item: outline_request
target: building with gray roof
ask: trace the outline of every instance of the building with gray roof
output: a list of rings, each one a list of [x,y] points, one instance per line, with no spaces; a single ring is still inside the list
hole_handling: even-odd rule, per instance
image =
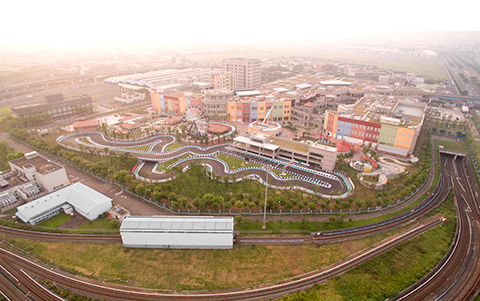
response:
[[[127,216],[123,222],[120,231],[124,247],[141,248],[174,248],[193,249],[197,248],[206,249],[229,249],[233,248],[234,231],[234,224],[233,217],[166,216],[154,216],[150,217],[142,216]]]
[[[32,225],[39,223],[64,211],[69,211],[74,210],[91,221],[102,215],[112,207],[112,199],[81,183],[76,183],[69,186],[32,201],[17,208],[16,216],[25,223]]]

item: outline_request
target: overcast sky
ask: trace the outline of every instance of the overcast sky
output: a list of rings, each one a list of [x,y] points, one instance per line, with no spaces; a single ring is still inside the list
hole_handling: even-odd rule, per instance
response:
[[[478,9],[474,6],[474,1],[459,0],[452,2],[410,0],[394,1],[360,1],[341,0],[293,1],[265,1],[259,0],[221,1],[207,0],[185,1],[178,0],[160,1],[134,0],[126,1],[95,0],[77,1],[31,1],[3,1],[2,6],[0,44],[30,44],[56,47],[65,46],[118,46],[156,44],[167,47],[177,45],[200,45],[230,43],[239,43],[260,44],[272,41],[297,41],[317,39],[358,41],[374,38],[386,39],[413,38],[421,40],[425,37],[404,31],[470,31],[463,35],[461,41],[479,40],[480,24],[477,18]],[[428,36],[428,39],[441,39],[445,37],[451,40],[458,36],[456,32],[438,33]],[[402,31],[397,33],[390,31]]]

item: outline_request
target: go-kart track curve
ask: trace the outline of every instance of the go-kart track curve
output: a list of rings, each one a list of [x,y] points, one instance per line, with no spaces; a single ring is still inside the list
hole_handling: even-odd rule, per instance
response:
[[[264,184],[268,173],[268,187],[285,188],[293,187],[326,197],[344,197],[352,193],[354,188],[352,181],[344,175],[336,172],[312,170],[308,168],[282,160],[278,160],[234,149],[231,143],[224,143],[206,147],[194,145],[186,145],[167,151],[168,147],[177,142],[175,136],[167,134],[161,134],[139,140],[116,140],[106,137],[102,132],[82,132],[58,137],[56,142],[66,147],[81,150],[87,147],[95,148],[99,151],[113,151],[117,153],[129,153],[136,156],[141,161],[134,170],[137,179],[155,182],[163,182],[171,180],[171,169],[179,164],[185,172],[191,162],[197,160],[209,170],[224,179],[226,177],[231,178],[233,174],[237,180],[245,177],[256,180]],[[224,154],[228,156],[246,160],[256,166],[241,166],[230,170],[228,163],[215,155]],[[159,169],[159,163],[164,167]],[[332,191],[336,192],[333,196]]]

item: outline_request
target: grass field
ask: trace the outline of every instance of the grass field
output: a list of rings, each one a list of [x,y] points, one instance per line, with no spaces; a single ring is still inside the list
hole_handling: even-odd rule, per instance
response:
[[[140,146],[132,148],[130,149],[133,150],[137,150],[148,151],[150,147],[150,145],[143,145],[145,146]]]
[[[39,224],[38,226],[43,227],[50,227],[55,228],[64,223],[70,220],[71,218],[70,216],[64,213],[61,213]]]
[[[217,156],[216,157],[225,162],[228,166],[230,170],[237,169],[243,167],[259,167],[261,166],[255,163],[250,162],[234,157],[228,156],[224,154],[220,153],[219,153],[215,155]]]
[[[114,221],[108,220],[104,218],[98,218],[98,219],[86,223],[76,228],[76,229],[83,230],[118,230],[119,228],[118,224]]]
[[[10,106],[3,106],[5,107],[0,107],[0,116],[2,115],[6,115],[11,113],[12,112]]]
[[[150,288],[188,290],[227,288],[241,287],[279,280],[297,275],[321,268],[342,259],[379,241],[387,236],[387,233],[377,236],[355,241],[319,246],[306,245],[302,246],[256,246],[236,247],[231,250],[190,250],[158,249],[125,249],[122,245],[100,244],[62,243],[44,242],[20,239],[4,236],[1,238],[47,260],[88,276],[101,278],[125,280],[132,280],[132,285]]]
[[[167,167],[182,159],[188,158],[193,156],[189,154],[186,154],[181,156],[165,162],[161,163],[158,164],[157,169],[159,171],[165,170]]]
[[[458,139],[457,138],[458,142],[443,140],[436,139],[435,141],[435,145],[436,149],[439,145],[442,145],[443,146],[445,150],[456,151],[466,153],[468,152],[466,144],[464,140],[462,139]]]
[[[306,47],[301,50],[295,49],[290,49],[286,48],[265,49],[265,51],[245,52],[210,53],[202,54],[196,54],[186,55],[187,59],[193,62],[200,63],[204,63],[221,62],[224,58],[233,57],[238,57],[262,59],[273,57],[290,56],[304,56],[315,57],[319,59],[329,59],[335,61],[369,65],[374,65],[388,69],[399,71],[415,73],[419,73],[431,78],[435,78],[443,80],[447,80],[448,78],[441,64],[435,60],[431,59],[423,59],[409,56],[408,54],[378,54],[364,53],[344,52],[331,49],[319,49]]]
[[[182,144],[175,142],[171,144],[166,147],[165,152],[167,152],[178,148],[183,146]]]
[[[295,300],[383,300],[396,297],[399,292],[411,285],[431,270],[441,259],[448,250],[456,228],[455,211],[452,194],[436,211],[444,215],[448,219],[445,223],[390,250],[358,266],[342,275],[316,285],[314,289],[285,296],[280,299],[286,301]]]

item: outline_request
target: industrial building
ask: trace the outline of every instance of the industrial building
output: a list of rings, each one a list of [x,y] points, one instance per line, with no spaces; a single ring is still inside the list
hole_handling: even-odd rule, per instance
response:
[[[234,231],[234,222],[233,217],[229,217],[167,216],[154,216],[150,217],[142,216],[128,216],[124,220],[120,229],[123,244],[125,247],[138,248],[155,248],[210,249],[229,249],[233,248]]]
[[[17,174],[23,177],[27,180],[33,182],[43,190],[50,192],[69,185],[70,183],[66,173],[65,168],[50,160],[38,155],[36,151],[27,153],[21,158],[9,161],[9,164],[12,172]]]
[[[92,221],[107,212],[112,206],[112,199],[104,195],[81,183],[74,184],[54,192],[23,205],[17,208],[16,216],[25,223],[32,225],[37,224],[62,212],[70,213],[77,212],[89,220]]]
[[[100,124],[100,120],[88,120],[86,121],[79,121],[73,122],[72,126],[75,133],[84,132],[90,132],[99,130],[101,126]]]
[[[156,71],[140,74],[134,74],[122,76],[112,77],[105,79],[105,84],[117,86],[128,91],[134,91],[143,88],[154,88],[158,91],[163,93],[163,90],[170,88],[177,88],[177,90],[183,90],[189,87],[192,82],[204,79],[209,79],[211,75],[211,71],[195,68],[189,68],[191,69],[173,70],[164,70]]]
[[[10,106],[15,117],[27,117],[42,114],[49,114],[52,120],[59,120],[83,114],[87,112],[91,111],[92,101],[92,96],[83,95],[79,97],[64,99],[63,94],[47,95],[46,98],[46,102],[40,103],[15,106]]]

